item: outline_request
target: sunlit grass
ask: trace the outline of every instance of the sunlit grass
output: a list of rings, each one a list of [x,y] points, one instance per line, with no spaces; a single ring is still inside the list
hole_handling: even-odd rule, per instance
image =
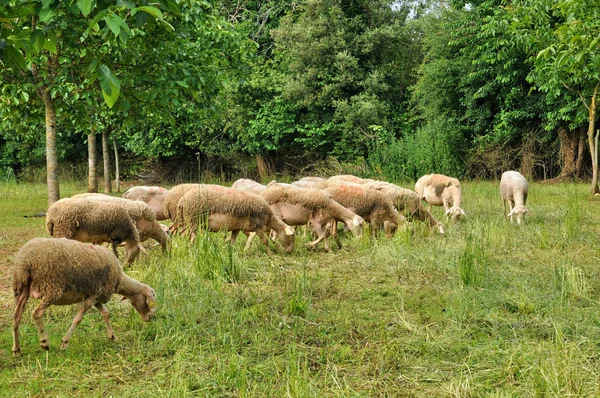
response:
[[[75,332],[67,351],[59,350],[60,342],[77,310],[75,306],[50,308],[45,319],[50,334],[51,352],[41,351],[30,315],[34,300],[28,305],[21,329],[23,357],[12,359],[10,326],[13,303],[7,284],[0,284],[0,392],[9,396],[250,396],[254,397],[389,396],[483,396],[500,397],[533,396],[600,396],[600,310],[598,300],[600,200],[589,196],[586,184],[545,185],[532,183],[528,207],[532,213],[521,226],[504,221],[497,183],[463,183],[463,207],[468,217],[462,222],[446,222],[447,233],[442,237],[421,223],[410,224],[391,239],[343,235],[341,250],[331,241],[332,253],[319,250],[312,252],[305,247],[310,238],[299,233],[295,252],[289,256],[276,251],[270,256],[258,241],[245,252],[243,235],[232,248],[221,233],[201,233],[192,245],[184,237],[175,237],[170,255],[155,248],[127,269],[128,274],[155,287],[159,300],[156,318],[144,324],[128,302],[115,297],[108,304],[118,342],[107,341],[104,324],[96,310],[90,310]],[[30,236],[45,235],[43,218],[23,218],[46,208],[45,185],[0,185],[0,226],[9,258]],[[443,219],[441,208],[433,208],[436,217]]]

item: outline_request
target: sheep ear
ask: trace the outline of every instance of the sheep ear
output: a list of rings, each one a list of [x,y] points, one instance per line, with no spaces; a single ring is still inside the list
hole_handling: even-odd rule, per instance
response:
[[[462,215],[466,217],[466,214],[463,209],[460,209],[461,216]]]
[[[285,234],[289,236],[293,236],[294,235],[294,231],[291,227],[287,226],[285,228]]]
[[[353,218],[353,225],[356,226],[360,226],[361,224],[361,220],[357,217],[359,216],[357,216]]]
[[[447,216],[450,214],[451,210],[451,208],[449,208],[445,213],[444,215]]]
[[[150,310],[155,310],[156,306],[156,302],[152,298],[148,297],[146,298],[146,302],[148,306],[149,309],[150,307]]]
[[[511,216],[514,214],[514,207],[507,215],[508,216],[506,217]]]

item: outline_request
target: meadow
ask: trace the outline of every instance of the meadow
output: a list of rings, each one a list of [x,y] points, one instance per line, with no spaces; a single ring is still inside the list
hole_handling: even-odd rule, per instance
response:
[[[45,185],[0,183],[0,396],[136,397],[242,396],[247,397],[406,396],[449,397],[600,396],[600,285],[599,248],[600,198],[589,196],[587,184],[531,184],[528,206],[532,214],[521,227],[504,221],[497,182],[463,182],[463,207],[468,216],[464,221],[447,223],[444,237],[418,222],[408,225],[390,239],[344,236],[341,250],[332,242],[333,253],[309,251],[303,246],[309,239],[299,232],[293,255],[268,254],[258,241],[245,253],[242,235],[233,248],[224,242],[222,234],[202,234],[193,245],[176,236],[169,256],[147,242],[148,253],[126,270],[128,274],[156,288],[158,299],[156,317],[145,324],[128,303],[116,295],[107,305],[118,342],[107,341],[105,326],[95,308],[90,310],[76,330],[67,350],[60,350],[60,342],[77,310],[76,306],[49,308],[44,319],[50,335],[50,352],[42,351],[30,314],[37,300],[31,299],[20,327],[23,356],[13,359],[11,325],[14,302],[10,288],[11,261],[19,247],[32,236],[46,236],[43,217],[26,217],[46,210]],[[83,185],[62,184],[63,197],[86,190]],[[442,219],[442,208],[433,208],[435,216]]]

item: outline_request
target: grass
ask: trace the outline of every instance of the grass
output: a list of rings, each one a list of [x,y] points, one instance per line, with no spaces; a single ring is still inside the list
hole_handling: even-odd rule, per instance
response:
[[[29,314],[36,300],[31,300],[21,326],[22,358],[12,358],[10,325],[14,301],[8,287],[10,260],[20,245],[33,236],[45,236],[44,218],[22,218],[45,209],[45,186],[0,184],[1,265],[0,310],[0,391],[7,396],[61,396],[82,397],[127,396],[161,397],[212,396],[284,397],[361,396],[436,396],[443,397],[600,396],[600,308],[598,303],[600,199],[589,197],[587,184],[532,185],[528,207],[532,214],[521,227],[504,221],[497,183],[465,182],[463,192],[467,220],[447,224],[447,234],[442,237],[418,222],[397,233],[393,239],[344,236],[342,250],[333,243],[334,253],[308,251],[301,233],[293,255],[268,254],[258,240],[244,253],[242,236],[232,249],[219,234],[201,234],[193,245],[177,237],[170,257],[154,247],[126,272],[156,288],[159,300],[156,318],[144,324],[128,302],[115,298],[108,304],[118,342],[107,341],[104,323],[92,308],[74,333],[69,349],[60,351],[60,342],[78,308],[52,306],[44,318],[50,334],[51,351],[42,352]],[[83,187],[64,186],[65,195]],[[434,208],[437,217],[441,217],[442,209]]]

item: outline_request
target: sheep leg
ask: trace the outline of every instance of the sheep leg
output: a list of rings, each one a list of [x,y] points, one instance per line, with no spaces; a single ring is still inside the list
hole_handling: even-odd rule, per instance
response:
[[[16,299],[16,303],[12,325],[13,329],[13,345],[12,349],[13,355],[18,356],[21,354],[20,347],[19,333],[18,330],[22,315],[29,297],[29,286],[24,286]]]
[[[339,249],[342,249],[342,246],[341,241],[337,233],[337,220],[332,220],[330,223],[329,235],[333,237]]]
[[[514,201],[510,200],[509,203],[509,207],[510,211],[509,214],[513,212],[512,211],[515,205]],[[510,221],[512,224],[513,220],[513,214],[511,214],[510,217]]]
[[[245,247],[244,246],[244,251],[248,250],[252,242],[252,241],[256,235],[256,233],[254,232],[247,233],[245,232],[248,237]]]
[[[76,315],[72,322],[71,326],[64,337],[63,336],[62,342],[61,349],[65,349],[68,347],[70,339],[75,328],[81,321],[84,315],[87,311],[92,305],[91,300],[84,300],[82,304],[80,311]]]
[[[226,239],[231,245],[232,246],[233,246],[235,242],[240,231],[238,230],[236,231],[232,231],[231,235]]]
[[[131,263],[133,263],[139,254],[140,250],[138,242],[133,242],[127,241],[125,244],[125,260],[123,265],[128,265]]]
[[[46,308],[50,306],[50,302],[46,297],[40,303],[32,312],[32,317],[35,324],[38,330],[39,337],[40,341],[40,345],[42,349],[47,350],[49,349],[49,340],[47,331],[44,326],[42,318],[45,312]]]
[[[318,222],[312,221],[313,230],[317,236],[317,239],[312,242],[308,243],[307,246],[314,250],[318,244],[322,241],[324,241],[324,245],[325,249],[329,252],[331,252],[331,248],[330,250],[326,237],[327,237],[327,231],[324,230],[322,224]]]
[[[97,308],[101,315],[107,327],[107,331],[108,339],[115,341],[119,339],[115,336],[112,328],[110,322],[110,314],[107,308],[104,304],[100,303],[96,303],[95,306]]]
[[[255,231],[257,236],[259,237],[266,247],[266,250],[269,255],[273,254],[272,253],[270,249],[268,239],[263,230],[261,229],[259,229]]]

